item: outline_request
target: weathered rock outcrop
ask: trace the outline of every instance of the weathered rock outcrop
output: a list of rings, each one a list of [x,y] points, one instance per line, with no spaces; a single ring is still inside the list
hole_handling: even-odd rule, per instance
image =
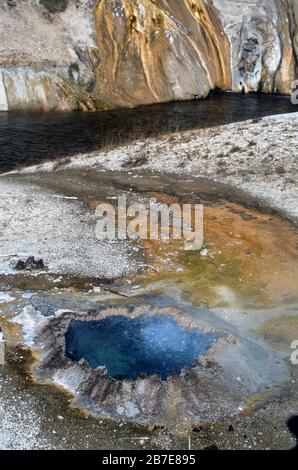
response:
[[[296,61],[294,49],[294,38],[297,25],[295,14],[298,8],[298,0],[258,0],[254,1],[222,0],[214,0],[214,4],[217,8],[225,31],[229,38],[231,51],[232,90],[237,92],[242,90],[246,92],[257,91],[268,93],[277,93],[288,94],[292,89],[292,84],[295,77]]]
[[[217,13],[211,2],[198,1],[194,2],[186,1],[177,2],[162,0],[155,2],[148,0],[126,0],[116,1],[103,0],[95,7],[98,48],[101,61],[97,70],[97,87],[102,97],[107,95],[113,104],[128,105],[174,100],[189,99],[195,96],[202,97],[207,95],[210,89],[216,87],[226,89],[231,88],[231,81],[228,39],[222,27]]]
[[[82,0],[6,0],[0,3],[0,110],[64,110],[81,109],[88,110],[103,109],[116,106],[129,106],[174,100],[182,100],[205,96],[214,88],[237,91],[254,91],[290,93],[297,64],[298,40],[298,0]]]
[[[298,4],[297,0],[289,0],[291,11],[292,16],[291,17],[291,35],[293,39],[293,44],[296,62],[296,73],[298,68],[297,64],[298,60]]]

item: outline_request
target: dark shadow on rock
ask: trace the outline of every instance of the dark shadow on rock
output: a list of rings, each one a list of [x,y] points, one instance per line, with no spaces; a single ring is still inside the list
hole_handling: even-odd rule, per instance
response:
[[[219,449],[214,443],[213,445],[205,447],[204,450],[207,451],[218,451]]]
[[[287,424],[289,431],[295,436],[296,440],[296,446],[291,450],[295,450],[298,451],[298,415],[294,415],[288,419]]]

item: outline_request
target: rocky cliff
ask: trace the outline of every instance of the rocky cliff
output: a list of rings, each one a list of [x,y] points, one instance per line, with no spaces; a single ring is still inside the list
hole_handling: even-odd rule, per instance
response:
[[[214,88],[239,92],[262,91],[268,93],[290,93],[297,68],[298,40],[298,0],[0,0],[0,110],[65,110],[82,109],[86,110],[105,109],[117,106],[130,106],[175,100],[183,100],[206,96]]]

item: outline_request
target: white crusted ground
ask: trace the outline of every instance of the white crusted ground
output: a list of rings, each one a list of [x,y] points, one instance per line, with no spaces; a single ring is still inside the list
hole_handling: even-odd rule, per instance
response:
[[[30,256],[43,259],[50,272],[80,276],[107,278],[116,278],[133,271],[135,267],[135,263],[129,253],[129,244],[117,242],[113,244],[97,240],[95,230],[95,216],[79,201],[71,199],[64,199],[52,191],[27,183],[16,181],[11,178],[0,178],[0,273],[15,273],[14,267],[17,259],[26,259]],[[15,253],[16,257],[3,257]]]
[[[4,385],[6,390],[7,388],[6,384],[2,383],[0,386],[0,414],[1,418],[0,427],[0,449],[11,450],[25,450],[46,448],[46,442],[40,436],[40,417],[25,399],[21,404],[19,400],[20,397],[13,398],[12,393],[8,398],[6,392],[5,397],[1,396],[1,389]],[[8,381],[10,380],[6,376],[4,380]]]

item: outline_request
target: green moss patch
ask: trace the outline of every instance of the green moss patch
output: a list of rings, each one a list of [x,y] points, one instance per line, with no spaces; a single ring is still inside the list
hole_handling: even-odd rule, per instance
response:
[[[67,7],[68,0],[40,0],[40,4],[42,4],[49,12],[54,13],[64,12]]]

